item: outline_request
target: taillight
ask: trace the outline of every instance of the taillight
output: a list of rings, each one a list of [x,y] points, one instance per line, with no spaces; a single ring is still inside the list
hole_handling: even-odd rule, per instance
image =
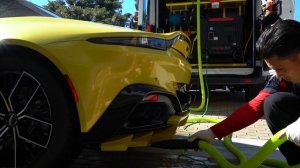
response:
[[[158,95],[149,95],[145,97],[144,100],[147,101],[158,101],[159,98]]]

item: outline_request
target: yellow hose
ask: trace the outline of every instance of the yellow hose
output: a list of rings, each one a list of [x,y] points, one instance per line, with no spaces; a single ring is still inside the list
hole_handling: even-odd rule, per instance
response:
[[[204,108],[205,104],[205,100],[206,96],[204,83],[203,78],[202,62],[201,51],[201,39],[200,22],[200,0],[197,0],[197,47],[198,65],[198,69],[199,81],[201,90],[202,100],[201,98],[201,103],[198,107],[192,108],[189,109],[194,112],[198,112],[202,110]]]
[[[287,141],[287,137],[284,133],[286,129],[283,129],[271,137],[251,158],[247,159],[247,157],[232,144],[231,140],[227,137],[224,138],[224,143],[225,147],[237,157],[240,161],[239,165],[235,165],[228,161],[214,146],[209,143],[200,140],[199,143],[199,148],[204,150],[205,151],[217,162],[220,167],[227,168],[247,168],[266,167],[263,165],[266,165],[276,167],[280,167],[284,168],[286,167],[290,167],[285,161],[282,161],[274,159],[267,159],[267,158],[272,152],[276,150],[278,146],[279,146],[286,141]],[[200,118],[192,118],[188,119],[187,123],[204,122],[208,122],[217,123],[221,121],[218,119],[202,117]],[[297,165],[293,166],[292,167],[293,168],[300,168],[300,164]]]

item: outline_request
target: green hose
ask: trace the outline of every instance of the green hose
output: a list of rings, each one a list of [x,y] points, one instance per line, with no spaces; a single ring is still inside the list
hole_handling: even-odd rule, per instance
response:
[[[239,165],[235,165],[231,163],[212,145],[211,144],[204,141],[199,141],[199,148],[202,149],[212,156],[213,159],[217,162],[220,167],[227,168],[245,168],[266,167],[263,165],[266,165],[276,167],[291,167],[284,161],[283,161],[272,159],[267,159],[267,158],[272,152],[276,150],[278,146],[279,146],[286,141],[287,141],[287,137],[284,133],[286,129],[283,129],[271,137],[251,158],[247,159],[247,157],[233,145],[230,139],[231,138],[225,137],[224,139],[224,143],[225,147],[237,157],[240,161]],[[222,121],[218,119],[202,117],[203,118],[192,118],[188,119],[187,123],[206,122],[217,123]],[[298,165],[292,166],[292,168],[299,168],[300,164]]]
[[[200,19],[200,0],[197,0],[197,47],[198,65],[198,71],[199,79],[201,90],[202,100],[201,98],[201,103],[198,107],[192,108],[190,108],[191,111],[196,112],[200,111],[204,108],[206,100],[205,102],[205,98],[206,98],[205,92],[205,88],[203,78],[202,64],[201,49],[201,42]]]

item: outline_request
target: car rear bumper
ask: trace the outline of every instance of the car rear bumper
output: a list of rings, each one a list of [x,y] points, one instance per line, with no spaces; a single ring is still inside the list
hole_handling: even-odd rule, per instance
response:
[[[131,146],[136,143],[136,136],[142,136],[144,141],[150,143],[169,139],[173,137],[178,126],[184,124],[189,114],[189,105],[192,99],[188,93],[178,91],[176,95],[155,87],[144,85],[133,85],[135,86],[130,86],[123,89],[114,100],[109,107],[90,131],[84,134],[84,140],[91,141],[98,143],[103,142],[109,143],[112,139],[118,139]],[[103,147],[107,150],[111,148],[119,148],[117,147]],[[126,143],[129,138],[131,143]],[[105,145],[108,146],[115,146],[113,145]]]

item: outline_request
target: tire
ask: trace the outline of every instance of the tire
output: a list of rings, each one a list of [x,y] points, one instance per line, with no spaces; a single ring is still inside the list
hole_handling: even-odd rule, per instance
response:
[[[63,167],[69,161],[75,157],[79,150],[73,150],[79,145],[79,127],[77,113],[74,101],[67,92],[67,88],[62,83],[62,76],[54,70],[49,63],[45,63],[44,59],[38,56],[31,56],[20,53],[14,55],[5,53],[0,55],[0,156],[1,158],[0,167],[37,167],[41,168],[52,167]]]

